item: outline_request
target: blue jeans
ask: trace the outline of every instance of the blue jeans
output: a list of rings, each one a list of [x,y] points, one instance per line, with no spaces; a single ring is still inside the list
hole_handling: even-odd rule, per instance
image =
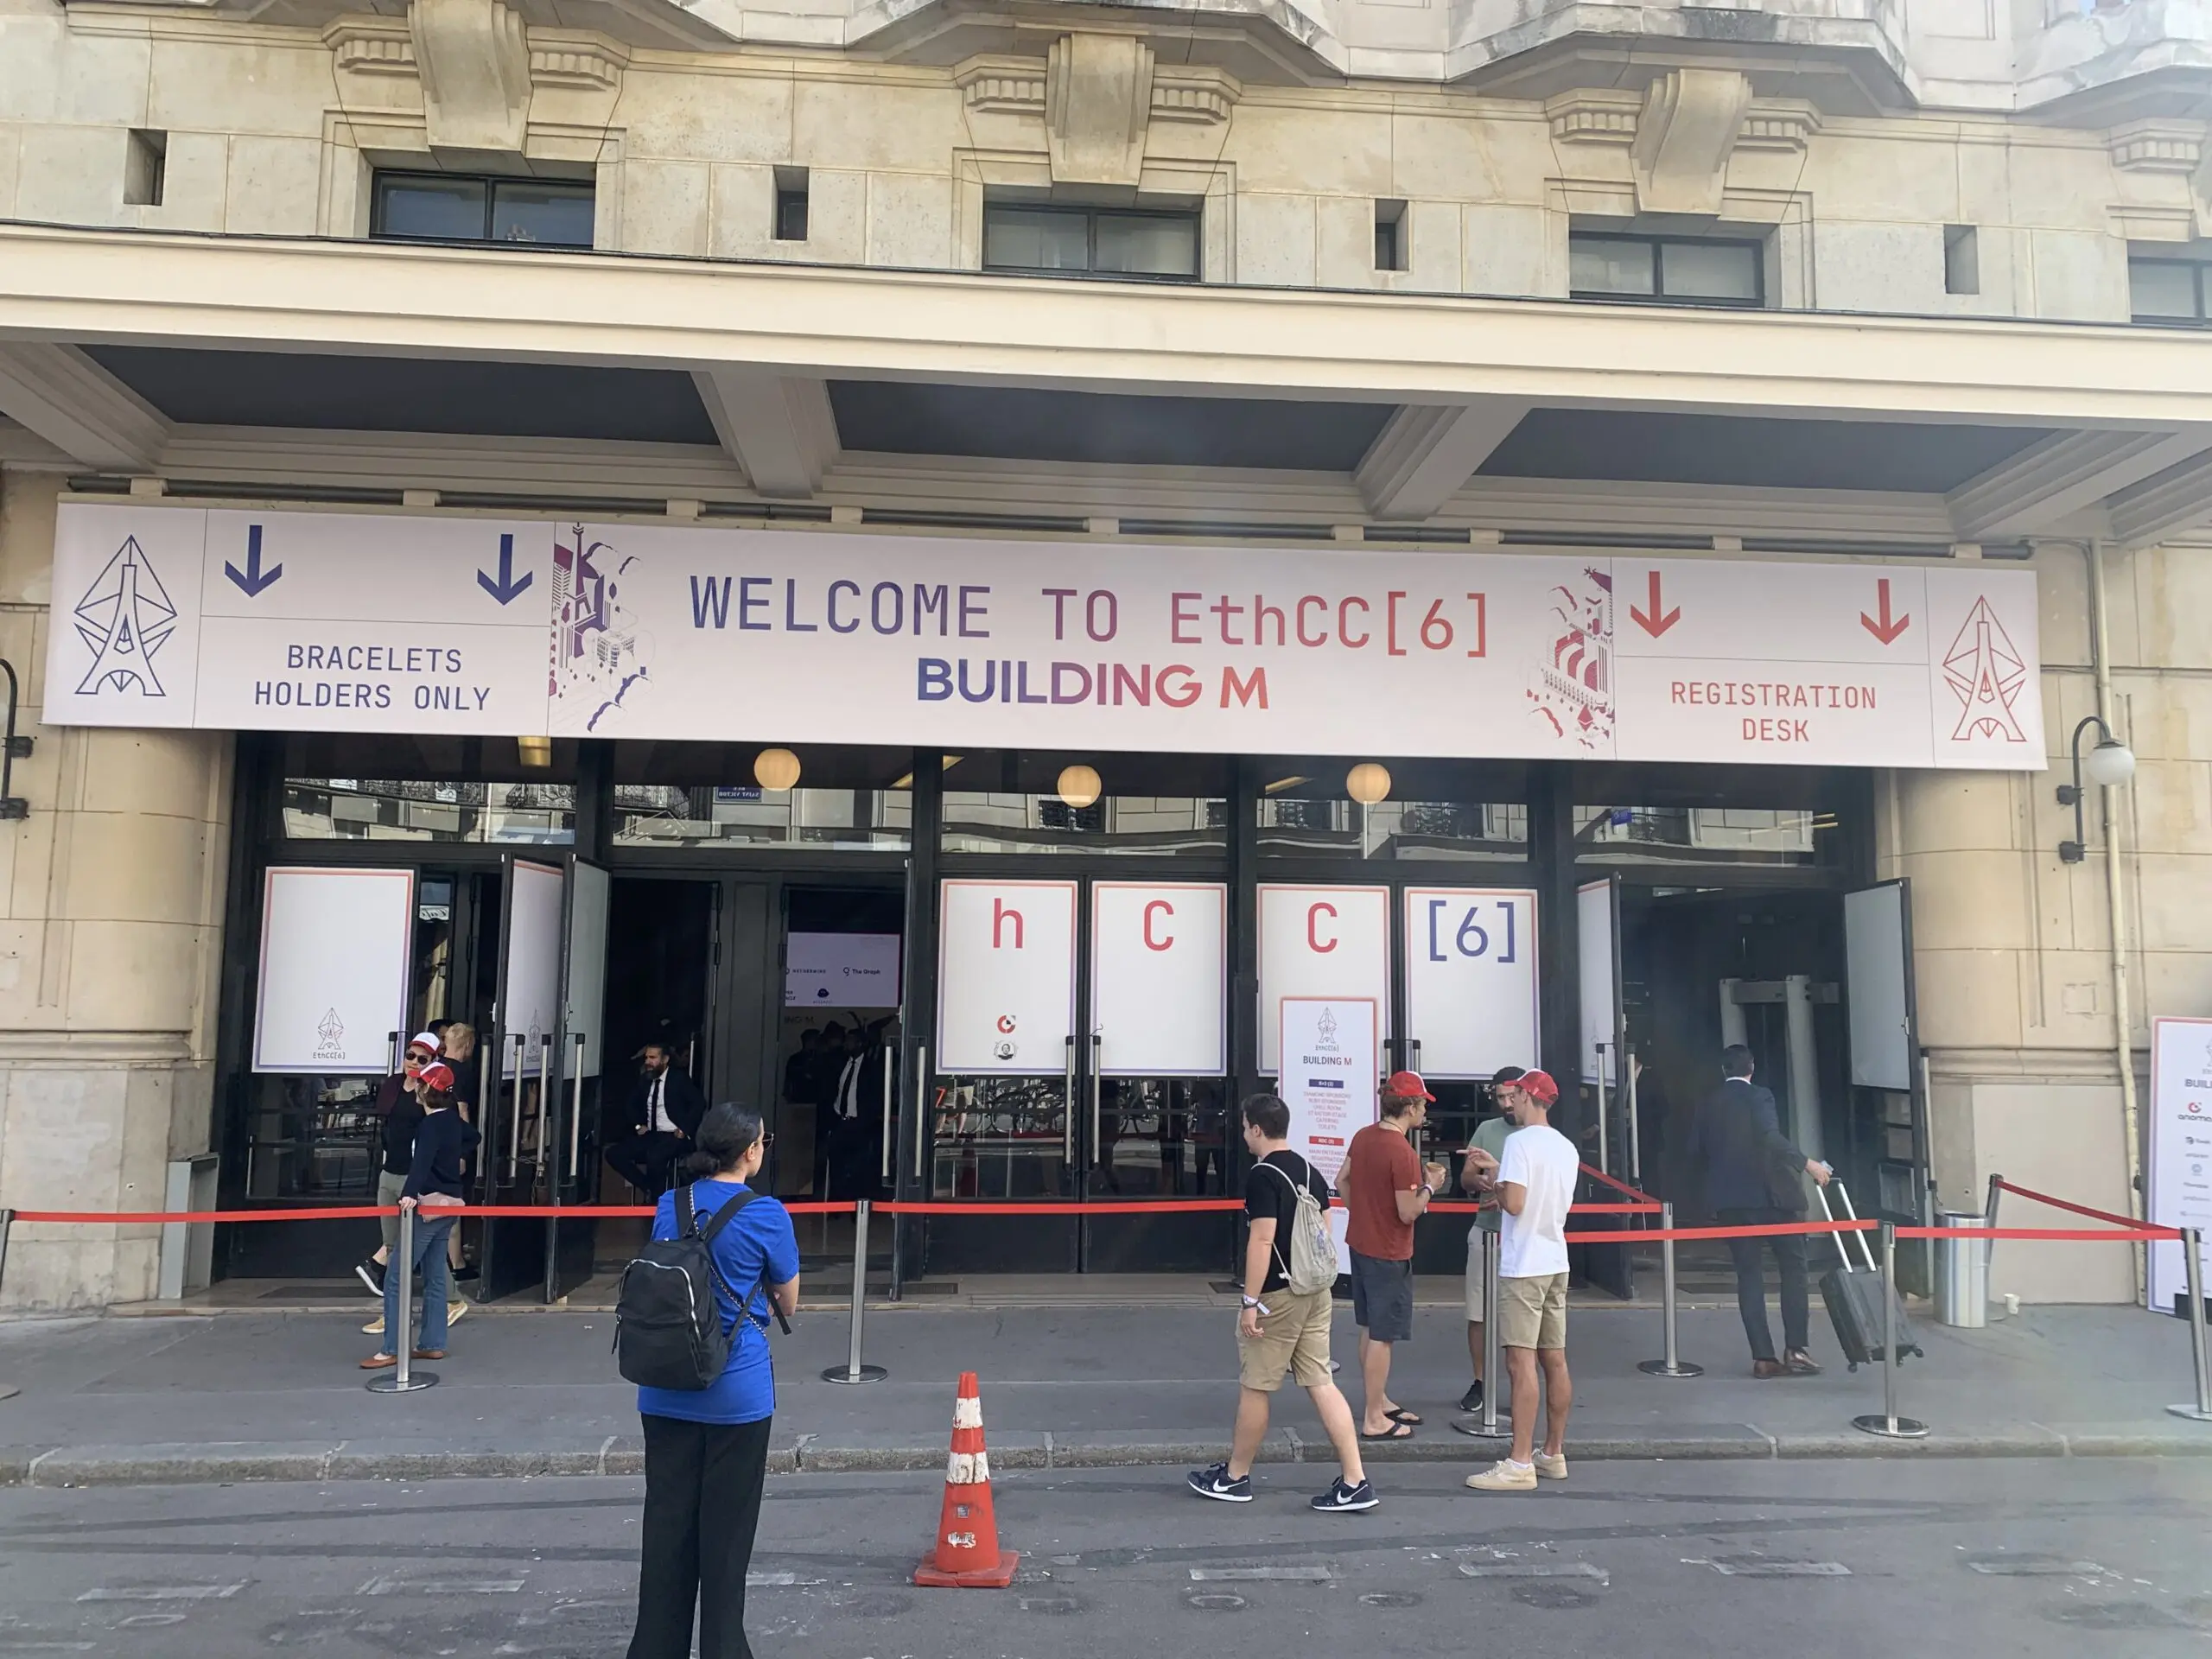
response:
[[[446,1343],[449,1281],[446,1240],[455,1223],[453,1218],[425,1222],[424,1212],[418,1209],[412,1231],[411,1272],[423,1288],[423,1307],[422,1325],[415,1346],[425,1350],[442,1350]],[[406,1311],[398,1305],[400,1276],[396,1258],[388,1263],[384,1282],[385,1341],[380,1351],[397,1354],[399,1335],[406,1330]]]

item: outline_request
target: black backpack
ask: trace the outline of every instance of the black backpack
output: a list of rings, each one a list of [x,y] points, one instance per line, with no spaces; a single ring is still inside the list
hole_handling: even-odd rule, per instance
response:
[[[677,1237],[648,1243],[624,1270],[617,1294],[615,1346],[621,1376],[641,1386],[694,1391],[708,1389],[721,1376],[728,1363],[735,1325],[725,1328],[717,1289],[739,1306],[741,1320],[754,1318],[746,1302],[725,1284],[711,1254],[711,1241],[757,1194],[749,1191],[734,1195],[700,1227],[693,1186],[686,1184],[677,1192]]]

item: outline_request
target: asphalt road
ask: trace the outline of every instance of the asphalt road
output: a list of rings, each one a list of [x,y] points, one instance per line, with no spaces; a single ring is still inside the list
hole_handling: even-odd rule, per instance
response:
[[[916,1591],[906,1577],[931,1533],[942,1487],[928,1475],[798,1477],[770,1482],[748,1627],[761,1659],[1003,1659],[1110,1651],[1464,1655],[1472,1649],[1566,1654],[1830,1655],[2201,1656],[2212,1649],[2212,1489],[2202,1461],[1592,1464],[1535,1495],[1473,1495],[1446,1468],[1386,1469],[1383,1507],[1365,1516],[1316,1516],[1302,1508],[1315,1469],[1263,1468],[1253,1506],[1211,1505],[1182,1492],[1170,1471],[1140,1470],[1002,1476],[996,1489],[1003,1535],[1023,1554],[1020,1579],[1006,1592]],[[630,1629],[639,1490],[631,1481],[550,1480],[0,1491],[0,1654],[142,1655],[172,1659],[308,1649],[321,1659],[460,1655],[572,1659],[621,1654]]]

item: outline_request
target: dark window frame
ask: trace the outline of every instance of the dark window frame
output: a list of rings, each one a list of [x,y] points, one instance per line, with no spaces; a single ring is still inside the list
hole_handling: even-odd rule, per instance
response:
[[[1729,237],[1691,237],[1640,232],[1570,230],[1570,270],[1573,248],[1577,242],[1641,245],[1648,250],[1651,264],[1653,291],[1646,296],[1569,288],[1570,298],[1603,303],[1656,305],[1696,308],[1764,309],[1768,303],[1764,242],[1757,238]],[[1748,300],[1703,296],[1670,296],[1663,290],[1663,248],[1668,246],[1731,247],[1746,250],[1752,255],[1753,296]]]
[[[1013,199],[987,200],[984,206],[982,270],[991,273],[1086,280],[1123,281],[1153,283],[1195,283],[1204,281],[1204,210],[1133,207],[1107,207]],[[1192,228],[1193,269],[1190,275],[1096,270],[1098,220],[1101,217],[1145,218],[1186,223]],[[1051,213],[1084,221],[1086,267],[1077,270],[991,264],[988,258],[990,218],[999,211]]]
[[[512,240],[493,236],[499,191],[503,185],[566,190],[591,203],[595,221],[596,189],[594,181],[561,178],[512,177],[496,175],[440,173],[413,169],[378,169],[372,174],[370,239],[433,245],[493,245],[505,248],[587,251],[595,247],[595,223],[593,239],[581,243]],[[415,181],[478,184],[484,187],[482,232],[478,237],[459,238],[417,236],[385,229],[388,186]]]
[[[2212,261],[2157,257],[2142,257],[2131,254],[2128,260],[2131,295],[2131,321],[2139,326],[2185,329],[2202,329],[2212,327],[2212,315],[2208,315],[2207,291],[2208,272],[2212,272]],[[2181,317],[2137,314],[2133,306],[2133,275],[2138,265],[2184,268],[2191,272],[2195,292],[2196,316]]]

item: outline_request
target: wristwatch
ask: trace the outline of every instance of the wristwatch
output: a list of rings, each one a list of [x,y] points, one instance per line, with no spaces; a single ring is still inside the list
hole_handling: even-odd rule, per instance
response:
[[[1432,1185],[1423,1182],[1417,1190],[1426,1198],[1433,1198],[1435,1190]]]

